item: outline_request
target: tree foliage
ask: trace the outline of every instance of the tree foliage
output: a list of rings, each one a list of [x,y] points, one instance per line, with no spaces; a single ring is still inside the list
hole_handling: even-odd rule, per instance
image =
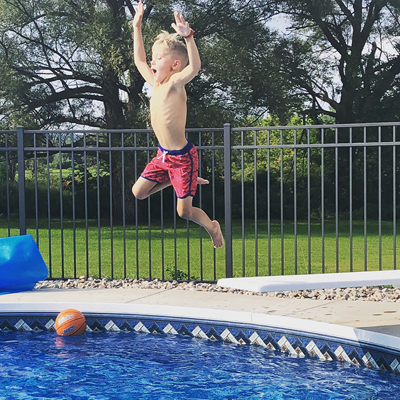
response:
[[[152,41],[161,29],[170,29],[173,9],[183,12],[194,28],[202,59],[203,70],[188,87],[189,105],[188,126],[215,126],[227,121],[255,123],[266,114],[278,116],[281,123],[286,123],[294,113],[307,114],[317,121],[322,114],[334,117],[337,122],[361,122],[398,119],[400,106],[399,0],[324,0],[316,2],[284,0],[253,0],[189,0],[185,1],[155,0],[147,3],[143,27],[146,47],[149,55]],[[87,0],[78,2],[74,0],[0,0],[0,113],[4,128],[20,124],[34,128],[80,125],[103,128],[148,127],[147,96],[144,82],[133,64],[132,55],[131,21],[135,3],[131,0]],[[289,27],[284,32],[269,29],[271,18],[277,15],[286,16]]]
[[[146,88],[133,63],[132,56],[131,20],[134,13],[134,3],[129,0],[87,0],[79,2],[72,0],[49,1],[45,0],[0,0],[0,112],[4,128],[18,124],[33,128],[79,125],[102,128],[147,127],[148,123]],[[244,1],[199,1],[178,3],[168,0],[147,2],[143,28],[146,48],[149,55],[153,39],[161,29],[170,29],[173,10],[177,8],[183,12],[194,27],[203,62],[203,71],[188,87],[189,105],[193,110],[189,115],[188,126],[220,125],[227,120],[234,122],[248,115],[256,116],[268,112],[287,115],[292,104],[285,100],[286,81],[279,75],[273,53],[269,51],[270,45],[277,37],[255,17],[255,10]]]
[[[283,38],[276,50],[276,54],[280,59],[281,72],[293,85],[294,92],[308,100],[309,108],[303,111],[315,116],[322,114],[334,116],[338,123],[398,120],[400,114],[400,0],[356,0],[286,1],[266,0],[261,7],[266,15],[281,14],[290,19],[290,34]]]
[[[3,101],[1,112],[7,125],[16,123],[31,127],[57,126],[61,124],[76,124],[97,127],[124,127],[127,116],[133,111],[131,105],[140,103],[139,91],[130,90],[137,85],[138,75],[134,69],[128,50],[131,46],[130,31],[122,1],[111,1],[103,2],[92,0],[77,2],[72,0],[48,1],[1,0],[0,39],[1,97]],[[130,99],[131,104],[121,102],[119,91],[133,94]],[[122,81],[127,74],[129,78],[129,83]],[[135,110],[136,117],[140,122],[139,111]]]

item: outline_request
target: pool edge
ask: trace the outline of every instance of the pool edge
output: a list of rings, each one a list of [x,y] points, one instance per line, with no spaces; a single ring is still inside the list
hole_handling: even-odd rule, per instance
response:
[[[84,314],[93,315],[129,315],[197,320],[208,323],[212,322],[258,326],[266,328],[270,328],[320,336],[340,340],[379,347],[400,353],[400,337],[390,335],[358,328],[292,317],[280,316],[250,312],[190,307],[116,303],[90,303],[84,302],[46,303],[42,302],[32,303],[19,303],[0,303],[0,315],[21,314],[42,314],[57,313],[68,308],[74,308],[79,310]]]

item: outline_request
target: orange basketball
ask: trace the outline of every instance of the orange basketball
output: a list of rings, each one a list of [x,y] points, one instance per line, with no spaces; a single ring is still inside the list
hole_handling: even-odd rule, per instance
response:
[[[79,335],[83,334],[86,330],[86,320],[84,316],[80,311],[73,309],[66,309],[59,313],[56,319],[55,324],[55,328],[56,332],[60,335],[67,336]]]

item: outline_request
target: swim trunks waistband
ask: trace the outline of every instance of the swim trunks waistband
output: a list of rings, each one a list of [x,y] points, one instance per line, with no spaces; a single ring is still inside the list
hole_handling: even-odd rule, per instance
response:
[[[169,150],[165,149],[159,145],[158,146],[159,149],[164,153],[170,155],[180,155],[185,154],[189,152],[193,146],[193,145],[189,140],[185,147],[179,150]]]

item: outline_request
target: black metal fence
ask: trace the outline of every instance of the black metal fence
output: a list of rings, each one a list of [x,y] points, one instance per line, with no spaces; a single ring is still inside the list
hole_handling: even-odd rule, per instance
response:
[[[200,185],[194,203],[220,222],[225,236],[225,249],[214,249],[206,230],[176,216],[176,198],[172,188],[168,188],[141,202],[132,196],[131,187],[158,147],[153,134],[150,130],[74,130],[34,131],[21,128],[0,132],[0,237],[29,233],[34,237],[50,271],[50,278],[71,278],[82,276],[117,278],[150,278],[211,281],[224,277],[355,271],[397,268],[397,227],[399,179],[398,172],[400,123],[375,124],[242,128],[232,128],[229,124],[217,129],[188,129],[187,136],[199,150],[200,175],[210,181],[209,185]]]

